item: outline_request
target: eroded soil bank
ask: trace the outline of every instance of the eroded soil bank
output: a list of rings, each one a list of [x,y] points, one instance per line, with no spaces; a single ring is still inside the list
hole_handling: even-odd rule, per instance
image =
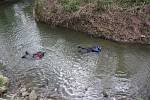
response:
[[[35,17],[37,21],[44,22],[51,25],[64,27],[78,31],[84,32],[91,35],[98,37],[115,41],[131,43],[135,43],[150,44],[150,4],[148,4],[141,6],[134,7],[126,9],[123,9],[119,7],[115,6],[111,7],[111,9],[103,10],[97,10],[96,4],[92,3],[86,3],[81,5],[78,11],[70,12],[65,11],[63,6],[62,6],[58,0],[38,0],[35,4]]]

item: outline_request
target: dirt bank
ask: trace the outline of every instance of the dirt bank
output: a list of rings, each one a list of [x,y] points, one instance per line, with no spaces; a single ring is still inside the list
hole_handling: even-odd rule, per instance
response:
[[[80,6],[79,10],[73,12],[69,12],[65,11],[62,5],[56,0],[38,0],[35,5],[35,17],[37,21],[44,22],[51,25],[64,27],[78,31],[84,32],[88,34],[106,39],[122,42],[150,44],[150,4],[135,7],[127,9],[122,9],[118,7],[112,7],[111,9],[102,11],[97,10],[97,9],[94,3],[82,4],[84,5]]]

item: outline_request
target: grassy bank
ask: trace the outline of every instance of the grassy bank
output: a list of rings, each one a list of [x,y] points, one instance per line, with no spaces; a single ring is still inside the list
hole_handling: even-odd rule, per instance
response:
[[[46,0],[38,0],[36,1],[35,12],[35,17],[37,21],[45,22],[46,23],[55,26],[65,27],[74,30],[92,34],[92,35],[106,39],[122,42],[139,43],[150,44],[150,0]]]
[[[96,5],[97,10],[105,10],[109,9],[113,7],[126,9],[133,8],[138,6],[142,6],[150,3],[150,0],[59,0],[59,2],[63,7],[65,11],[72,12],[79,10],[81,6],[86,5],[84,4],[92,3]]]

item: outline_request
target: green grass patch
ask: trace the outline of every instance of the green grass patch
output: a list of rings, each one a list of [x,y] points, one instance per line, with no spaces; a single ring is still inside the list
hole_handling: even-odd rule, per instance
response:
[[[79,10],[80,8],[80,6],[87,5],[85,4],[92,3],[96,5],[96,9],[99,11],[105,11],[110,9],[115,6],[118,6],[114,8],[124,8],[126,9],[138,6],[142,6],[148,4],[150,4],[150,0],[58,0],[58,1],[63,7],[65,11],[70,12],[74,12]],[[38,13],[42,13],[43,10],[41,10],[45,7],[46,3],[46,0],[39,0],[35,1],[35,10],[36,8]]]
[[[59,1],[61,4],[61,6],[62,4],[65,10],[66,11],[70,12],[74,12],[78,10],[79,10],[79,7],[83,4],[85,4],[88,3],[86,4],[91,3],[96,3],[98,11],[99,10],[103,10],[108,8],[109,6],[110,8],[110,4],[111,5],[113,1],[111,0],[59,0]]]
[[[150,3],[150,0],[115,0],[116,3],[123,8],[125,8],[132,7],[145,5]]]
[[[60,2],[63,6],[65,11],[70,12],[74,12],[78,10],[79,10],[80,4],[80,0],[59,0]]]
[[[69,12],[73,12],[79,10],[79,8],[81,5],[81,4],[85,3],[83,4],[90,3],[95,3],[97,8],[97,10],[103,11],[104,10],[111,9],[113,5],[111,4],[115,4],[115,6],[118,6],[122,8],[129,8],[137,6],[141,6],[143,5],[150,4],[150,0],[60,0],[58,1],[62,4],[60,5],[63,5],[64,9]]]
[[[113,0],[97,0],[96,3],[97,10],[102,11],[106,10],[111,8],[113,3]]]

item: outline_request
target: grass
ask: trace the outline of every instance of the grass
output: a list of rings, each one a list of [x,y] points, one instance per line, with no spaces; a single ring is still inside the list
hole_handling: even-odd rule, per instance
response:
[[[72,12],[74,12],[80,9],[79,8],[84,2],[84,4],[89,3],[95,3],[97,7],[98,10],[102,10],[110,8],[110,7],[113,2],[113,0],[60,0],[58,1],[62,4],[60,5],[63,5],[65,11]]]
[[[113,1],[114,0],[97,0],[96,2],[97,6],[96,4],[97,10],[102,11],[106,10],[112,7]]]
[[[122,8],[129,8],[137,6],[141,6],[146,4],[150,4],[150,0],[59,0],[59,1],[64,8],[64,10],[70,12],[74,12],[78,10],[79,10],[79,9],[81,5],[81,4],[86,3],[95,3],[96,5],[97,10],[103,10],[110,9],[113,5],[111,4],[114,4]]]
[[[116,0],[114,1],[118,3],[117,4],[124,8],[132,7],[145,5],[150,3],[150,0]]]
[[[65,11],[69,12],[73,12],[79,10],[80,5],[80,1],[78,0],[59,0],[59,1],[63,6]]]

